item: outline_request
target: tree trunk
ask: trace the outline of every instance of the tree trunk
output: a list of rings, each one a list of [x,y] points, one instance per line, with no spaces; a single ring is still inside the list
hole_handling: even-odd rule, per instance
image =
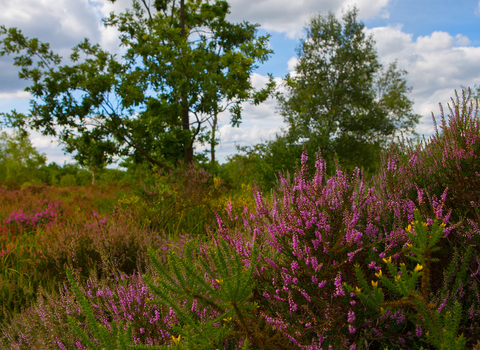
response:
[[[215,110],[214,118],[213,122],[212,131],[211,150],[211,163],[212,169],[214,168],[215,164],[215,132],[217,125],[217,111]]]
[[[182,97],[182,124],[183,130],[190,130],[189,115],[188,97],[185,93]],[[184,147],[184,162],[187,164],[193,163],[193,142],[188,142]],[[181,36],[182,38],[186,38],[187,34],[185,28],[185,0],[181,0],[180,7]],[[185,79],[189,80],[188,79],[188,72],[185,72]]]

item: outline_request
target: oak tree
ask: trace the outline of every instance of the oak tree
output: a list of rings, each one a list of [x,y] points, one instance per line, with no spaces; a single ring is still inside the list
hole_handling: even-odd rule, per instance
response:
[[[15,65],[21,67],[19,78],[33,81],[27,89],[33,97],[29,114],[22,114],[15,111],[3,115],[13,126],[30,127],[57,137],[80,164],[96,167],[111,163],[115,157],[129,157],[136,162],[146,160],[160,167],[170,167],[182,158],[187,162],[193,162],[194,141],[202,137],[208,142],[215,142],[214,130],[209,132],[208,123],[215,127],[217,114],[228,109],[231,114],[231,125],[238,126],[241,122],[242,103],[246,101],[258,104],[266,99],[274,87],[273,78],[263,90],[255,91],[249,78],[259,62],[264,62],[272,52],[267,48],[268,36],[257,36],[257,25],[246,22],[234,24],[225,20],[230,8],[224,0],[155,0],[151,6],[144,0],[132,0],[132,8],[120,14],[111,13],[104,21],[104,25],[118,28],[124,53],[120,58],[85,40],[73,48],[69,64],[61,65],[62,59],[50,49],[49,44],[26,38],[19,29],[0,27],[0,55],[16,54]]]

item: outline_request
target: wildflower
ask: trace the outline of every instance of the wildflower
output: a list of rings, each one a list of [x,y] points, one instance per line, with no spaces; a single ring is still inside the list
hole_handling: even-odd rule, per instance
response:
[[[383,258],[383,261],[386,263],[391,263],[392,257],[391,256],[387,259]]]
[[[414,270],[414,272],[418,272],[422,270],[423,270],[423,266],[419,264],[418,263]]]
[[[357,287],[355,289],[357,293],[361,293],[361,288]]]
[[[407,232],[411,232],[412,225],[411,227],[411,225],[408,225],[408,227],[406,229]]]
[[[397,283],[400,279],[402,277],[400,275],[396,275],[398,276],[394,276],[396,277],[394,278]]]
[[[223,283],[223,279],[218,280],[220,279],[215,279],[215,281],[219,284]]]
[[[379,278],[383,277],[382,276],[382,269],[381,271],[380,269],[378,273],[375,273],[375,276]]]
[[[228,317],[230,318],[224,318],[222,319],[226,322],[230,322],[232,319],[232,317]]]
[[[178,338],[174,338],[176,337],[172,335],[172,337],[171,337],[173,342],[177,345],[178,345],[180,341],[181,335],[178,336]]]
[[[377,286],[378,288],[378,282],[376,282],[372,280],[371,285],[372,283],[372,286],[376,288]]]

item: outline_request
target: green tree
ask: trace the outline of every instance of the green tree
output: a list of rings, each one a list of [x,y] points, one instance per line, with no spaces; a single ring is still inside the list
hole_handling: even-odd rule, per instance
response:
[[[268,36],[257,36],[257,25],[248,23],[233,24],[225,20],[230,8],[224,0],[156,0],[151,7],[145,0],[132,0],[132,8],[118,15],[114,13],[104,20],[105,26],[116,27],[120,33],[121,45],[127,50],[121,59],[101,49],[99,45],[93,45],[86,39],[74,48],[70,58],[73,64],[61,66],[61,58],[50,50],[49,44],[40,43],[37,39],[28,39],[17,29],[0,27],[0,35],[4,35],[0,55],[24,53],[15,58],[15,65],[21,67],[19,78],[34,81],[27,89],[33,96],[30,113],[26,115],[14,111],[4,115],[11,125],[28,126],[59,138],[80,164],[93,168],[100,168],[112,162],[115,156],[130,157],[136,163],[146,160],[159,167],[172,167],[181,157],[187,162],[193,161],[193,144],[198,137],[215,145],[215,118],[210,135],[206,126],[218,113],[228,109],[231,113],[231,125],[238,126],[241,121],[241,104],[246,101],[258,104],[267,98],[274,85],[272,79],[265,89],[257,91],[252,88],[250,77],[258,62],[264,62],[272,52],[267,48]]]
[[[412,90],[407,86],[405,79],[406,71],[397,69],[396,63],[392,63],[386,69],[379,63],[373,37],[365,35],[365,25],[357,20],[357,10],[353,8],[345,12],[341,21],[332,14],[314,16],[306,30],[306,37],[301,40],[298,50],[298,62],[294,74],[288,74],[283,82],[287,93],[279,95],[280,111],[289,128],[285,135],[281,135],[270,145],[271,149],[275,148],[275,142],[296,147],[298,154],[301,150],[300,144],[306,143],[308,149],[314,152],[320,149],[324,157],[330,160],[336,155],[345,168],[363,167],[367,170],[373,170],[379,161],[379,154],[386,144],[392,140],[396,130],[411,134],[420,116],[412,112],[413,103],[406,95]]]
[[[41,176],[39,168],[45,165],[46,157],[44,154],[40,154],[32,145],[27,134],[18,133],[10,134],[3,132],[0,135],[0,182],[22,185],[37,183],[41,183]]]

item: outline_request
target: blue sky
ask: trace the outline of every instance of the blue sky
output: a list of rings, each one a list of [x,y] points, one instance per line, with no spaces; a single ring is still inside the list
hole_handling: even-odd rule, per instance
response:
[[[380,62],[386,65],[396,59],[400,68],[408,71],[407,82],[413,89],[410,97],[415,101],[414,110],[423,117],[416,130],[427,137],[433,133],[431,114],[439,115],[438,103],[446,104],[460,86],[472,86],[480,83],[480,0],[463,0],[459,1],[425,0],[295,0],[231,0],[231,22],[246,21],[261,24],[260,34],[271,33],[270,45],[275,52],[271,59],[261,66],[252,77],[252,82],[259,88],[265,83],[267,73],[272,73],[278,82],[295,67],[296,48],[304,26],[312,14],[331,11],[340,16],[343,9],[356,4],[359,11],[359,16],[375,39]],[[117,34],[112,28],[107,30],[101,24],[100,19],[111,11],[119,12],[131,4],[131,0],[118,0],[114,5],[105,0],[27,0],[21,1],[1,0],[0,23],[8,27],[18,27],[29,37],[38,37],[41,41],[51,43],[52,48],[64,57],[70,55],[70,49],[86,37],[111,52],[119,52]],[[217,153],[221,161],[235,152],[235,145],[252,145],[271,138],[285,126],[281,117],[276,112],[276,101],[270,100],[257,107],[245,105],[241,128],[230,128],[227,115],[221,116],[220,134],[221,140]],[[29,106],[29,95],[22,91],[28,84],[19,80],[11,58],[3,56],[0,60],[0,112],[7,112],[13,109],[26,113]],[[55,141],[32,132],[32,143],[52,161],[62,163],[71,159]]]

